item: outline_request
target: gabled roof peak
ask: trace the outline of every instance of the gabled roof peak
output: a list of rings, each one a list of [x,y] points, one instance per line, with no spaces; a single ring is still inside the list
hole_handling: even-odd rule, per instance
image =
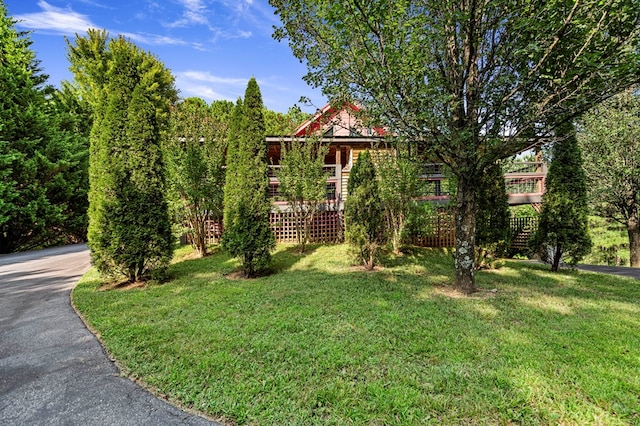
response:
[[[329,103],[320,109],[309,119],[304,122],[294,130],[294,135],[298,137],[307,136],[321,131],[323,135],[330,131],[332,136],[384,136],[386,133],[384,129],[377,127],[370,129],[365,128],[354,114],[360,112],[361,108],[352,103],[345,103],[340,108]]]

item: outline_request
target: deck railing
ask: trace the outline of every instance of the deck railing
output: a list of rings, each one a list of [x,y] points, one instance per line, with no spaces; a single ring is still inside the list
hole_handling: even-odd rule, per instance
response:
[[[337,178],[337,169],[338,165],[334,164],[326,164],[323,166],[323,170],[326,174],[328,179],[332,179]],[[272,180],[277,178],[277,173],[281,166],[279,165],[269,165],[268,175]]]

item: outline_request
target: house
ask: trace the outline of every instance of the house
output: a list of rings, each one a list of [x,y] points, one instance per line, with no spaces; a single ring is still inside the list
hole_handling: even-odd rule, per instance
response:
[[[278,189],[279,184],[276,171],[279,166],[281,154],[281,144],[296,138],[302,139],[320,133],[324,142],[330,145],[324,160],[324,167],[327,172],[326,191],[326,203],[322,212],[316,215],[312,225],[311,234],[315,242],[337,242],[343,239],[343,218],[344,202],[348,196],[348,184],[350,172],[360,153],[368,149],[382,150],[394,152],[387,144],[388,133],[382,128],[368,128],[359,121],[356,114],[361,110],[355,105],[348,104],[342,108],[326,105],[296,129],[293,136],[267,136],[270,188],[270,194],[275,205],[270,214],[271,227],[278,242],[296,242],[296,229],[295,222],[287,204],[280,195]],[[539,207],[544,189],[544,182],[546,175],[546,164],[539,161],[514,163],[504,176],[510,205],[529,204]],[[422,193],[419,198],[424,201],[445,204],[450,200],[447,178],[442,164],[432,163],[425,165],[421,178],[424,182]],[[428,235],[416,243],[427,246],[449,247],[454,245],[454,227],[453,215],[447,213],[437,217],[432,225],[433,235]],[[218,240],[222,231],[221,224],[211,222],[209,241],[214,242]]]
[[[330,209],[342,210],[348,194],[348,181],[350,170],[361,152],[370,149],[393,151],[386,143],[388,134],[382,127],[367,128],[359,121],[356,115],[360,110],[356,105],[348,104],[340,109],[328,104],[301,125],[295,131],[293,137],[303,139],[308,136],[320,133],[325,143],[329,144],[329,151],[325,159],[325,168],[328,172],[327,183],[327,204]],[[505,171],[505,182],[510,205],[529,204],[540,207],[546,173],[546,164],[541,161],[534,162],[521,162],[509,165]],[[421,200],[444,204],[449,202],[450,196],[447,179],[442,164],[430,163],[425,165],[421,178],[424,182]],[[281,142],[291,141],[292,137],[266,136],[269,147],[268,160],[272,170],[270,177],[271,194],[277,206],[285,207],[286,203],[282,202],[278,193],[278,183],[275,171],[279,166]]]

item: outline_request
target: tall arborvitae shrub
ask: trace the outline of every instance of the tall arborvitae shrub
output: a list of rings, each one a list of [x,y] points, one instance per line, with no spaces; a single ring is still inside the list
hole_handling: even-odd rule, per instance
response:
[[[558,133],[559,140],[553,145],[553,156],[546,179],[546,192],[543,197],[543,201],[538,230],[532,244],[544,260],[552,264],[552,271],[557,271],[563,256],[568,264],[574,264],[590,252],[592,243],[588,234],[588,204],[586,179],[582,164],[581,154],[577,141],[576,134],[573,124],[567,123],[560,127]]]
[[[104,276],[115,280],[124,278],[128,281],[137,281],[149,278],[152,271],[161,270],[167,265],[172,255],[172,235],[167,203],[165,199],[165,176],[160,135],[166,125],[169,105],[177,98],[170,72],[154,57],[120,37],[110,41],[100,57],[93,63],[88,59],[91,66],[106,65],[106,72],[97,76],[88,74],[95,84],[93,99],[96,117],[91,133],[89,211],[89,243],[93,263]],[[100,38],[107,36],[103,33],[91,31],[85,43],[100,43]]]
[[[264,273],[269,269],[272,251],[275,247],[275,239],[270,227],[269,217],[271,206],[268,194],[269,186],[267,156],[267,145],[265,137],[265,127],[261,94],[256,80],[252,77],[248,84],[243,102],[238,101],[233,113],[229,138],[225,191],[224,228],[222,243],[223,248],[241,260],[243,272],[246,277],[254,277]]]
[[[383,206],[380,198],[378,184],[374,165],[368,150],[359,155],[356,163],[351,170],[348,183],[348,195],[345,205],[345,238],[354,257],[369,270],[375,266],[380,248],[385,240],[385,230]]]
[[[475,265],[477,269],[495,266],[494,260],[505,255],[510,239],[510,213],[503,172],[500,163],[496,164],[486,170],[477,192],[478,211],[476,215],[476,260]]]

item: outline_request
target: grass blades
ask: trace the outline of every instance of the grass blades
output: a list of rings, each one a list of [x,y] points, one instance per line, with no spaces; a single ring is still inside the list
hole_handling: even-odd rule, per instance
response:
[[[177,261],[170,270],[173,281],[140,289],[101,291],[97,274],[87,274],[73,293],[74,303],[128,373],[173,400],[231,424],[361,425],[458,424],[640,424],[640,284],[635,280],[577,271],[549,272],[544,265],[508,261],[503,269],[477,273],[477,285],[484,290],[472,297],[458,297],[449,290],[454,261],[448,252],[420,248],[401,257],[387,259],[381,271],[365,272],[349,266],[345,246],[312,246],[307,254],[299,256],[291,246],[279,246],[274,256],[274,274],[254,280],[237,280],[226,277],[239,265],[221,251],[203,259]],[[177,257],[188,257],[188,249],[182,249]]]

